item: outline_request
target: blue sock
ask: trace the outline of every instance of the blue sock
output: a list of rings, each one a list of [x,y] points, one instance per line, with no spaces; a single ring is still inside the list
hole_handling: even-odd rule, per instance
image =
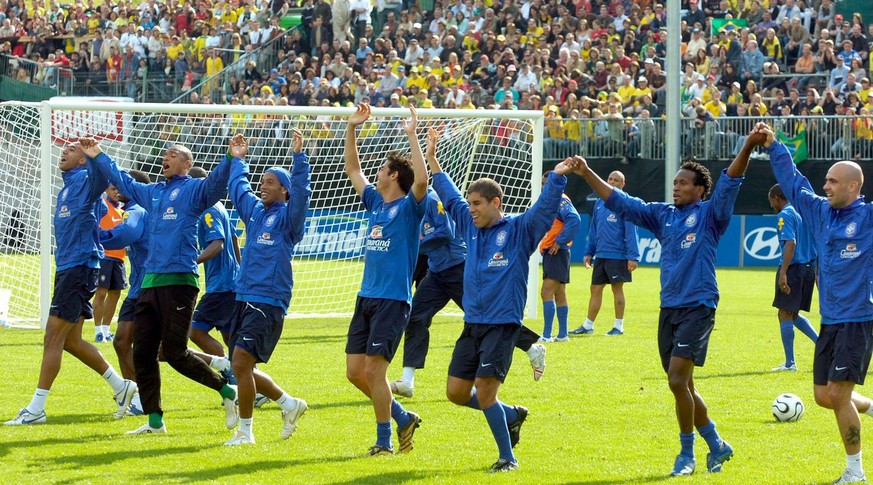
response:
[[[703,439],[705,440],[711,451],[716,451],[721,448],[722,440],[716,431],[716,427],[714,421],[711,421],[706,425],[697,429]]]
[[[560,338],[564,338],[568,337],[568,321],[569,307],[565,305],[556,308],[557,317],[559,326],[558,337]]]
[[[377,422],[377,439],[376,444],[390,449],[392,448],[391,439],[392,429],[390,420],[389,422],[381,423]]]
[[[794,356],[794,323],[791,321],[783,321],[785,322],[780,322],[781,338],[786,359],[785,365],[789,366],[795,363]]]
[[[505,413],[507,423],[515,423],[518,419],[518,413],[514,406],[510,406],[502,402],[498,401],[497,402],[504,410],[504,415]]]
[[[695,435],[692,431],[692,433],[679,433],[681,448],[680,454],[689,457],[694,458],[694,447]]]
[[[799,314],[793,321],[794,326],[810,339],[813,343],[817,342],[818,335],[807,318]]]
[[[483,411],[496,442],[499,450],[499,458],[515,462],[516,460],[514,456],[512,450],[507,421],[503,407],[498,402]]]
[[[542,336],[544,338],[551,338],[553,323],[556,311],[556,306],[555,301],[543,301],[544,323],[544,328]]]
[[[398,403],[394,398],[391,405],[391,416],[397,424],[398,428],[402,428],[406,426],[409,422],[411,418],[409,416],[407,412],[400,403]]]
[[[473,388],[472,393],[470,400],[464,405],[473,409],[480,410],[480,406],[478,400],[477,394],[475,388]]]

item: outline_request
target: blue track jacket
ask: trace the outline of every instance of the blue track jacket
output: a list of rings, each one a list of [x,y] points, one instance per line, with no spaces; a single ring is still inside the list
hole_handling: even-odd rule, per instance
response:
[[[508,216],[487,228],[477,229],[469,212],[469,205],[451,179],[444,172],[433,175],[433,186],[445,205],[447,211],[457,224],[458,232],[464,235],[468,250],[464,274],[464,286],[463,305],[465,313],[465,322],[473,324],[521,324],[527,295],[527,281],[530,257],[537,248],[538,243],[551,226],[557,215],[567,181],[566,177],[553,173],[549,177],[540,196],[530,209],[518,216]]]
[[[267,208],[253,191],[248,179],[248,164],[242,159],[233,159],[227,192],[246,225],[246,243],[243,249],[241,265],[234,286],[238,301],[259,302],[281,307],[287,312],[293,285],[292,261],[293,247],[303,238],[305,220],[311,196],[310,181],[310,168],[307,155],[302,152],[293,156],[293,166],[291,172],[291,185],[288,202],[276,201]]]
[[[125,206],[124,221],[113,229],[100,231],[100,241],[106,249],[116,249],[127,248],[130,265],[129,287],[127,297],[135,300],[139,296],[144,275],[143,269],[148,255],[148,247],[149,239],[147,230],[148,224],[148,213],[140,206],[131,200]]]
[[[817,196],[808,180],[797,170],[787,149],[782,143],[774,142],[769,149],[771,164],[776,178],[788,199],[799,213],[812,234],[818,257],[819,279],[819,299],[822,325],[855,322],[865,322],[873,320],[873,237],[870,233],[873,228],[873,206],[865,202],[863,197],[847,207],[839,209],[832,208],[825,197]]]
[[[58,195],[54,219],[54,228],[56,244],[55,255],[56,271],[62,271],[77,266],[86,266],[99,269],[99,260],[105,256],[99,240],[99,228],[96,216],[96,204],[108,186],[108,181],[89,163],[85,166],[61,173],[64,184]]]
[[[605,205],[638,226],[648,228],[660,241],[662,246],[660,279],[661,285],[661,308],[688,308],[702,305],[716,309],[719,298],[715,269],[716,255],[718,241],[728,227],[739,190],[744,177],[731,178],[723,171],[716,184],[710,199],[679,208],[670,203],[645,203],[641,199],[629,196],[619,189],[614,189]]]
[[[601,259],[630,260],[639,261],[640,257],[637,227],[605,206],[605,202],[601,199],[597,199],[593,208],[586,247],[585,255]]]
[[[466,247],[462,235],[456,231],[456,225],[453,219],[447,214],[441,201],[433,188],[429,187],[427,191],[426,202],[426,208],[422,223],[421,239],[419,253],[428,256],[428,269],[435,274],[465,262],[466,255]]]

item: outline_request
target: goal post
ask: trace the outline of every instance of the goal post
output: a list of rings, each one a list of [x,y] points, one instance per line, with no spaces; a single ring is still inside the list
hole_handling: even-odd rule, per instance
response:
[[[367,232],[367,216],[344,171],[344,143],[346,120],[355,108],[219,105],[150,104],[111,100],[54,99],[43,103],[0,103],[0,151],[12,173],[0,172],[20,187],[0,189],[0,257],[6,270],[0,272],[0,290],[11,289],[9,320],[13,325],[40,326],[46,321],[53,282],[53,206],[62,183],[56,164],[63,145],[88,135],[98,139],[105,152],[125,168],[143,170],[160,181],[163,153],[171,144],[182,144],[192,150],[195,164],[211,171],[224,156],[230,136],[240,132],[249,139],[250,179],[257,193],[262,174],[271,166],[291,164],[291,128],[302,129],[310,159],[313,192],[303,240],[295,248],[293,264],[295,283],[289,316],[351,316],[363,269],[363,245]],[[444,128],[437,154],[445,171],[465,190],[470,181],[486,176],[496,179],[505,189],[504,209],[509,215],[524,212],[541,193],[543,117],[542,111],[419,109],[418,137],[424,147],[429,126]],[[402,124],[409,110],[373,107],[370,120],[359,128],[358,143],[362,168],[372,181],[389,151],[410,152]],[[527,305],[527,318],[537,316],[540,256],[535,253],[531,259]],[[245,245],[244,226],[229,201],[224,200],[242,241]],[[11,230],[13,215],[24,231]]]

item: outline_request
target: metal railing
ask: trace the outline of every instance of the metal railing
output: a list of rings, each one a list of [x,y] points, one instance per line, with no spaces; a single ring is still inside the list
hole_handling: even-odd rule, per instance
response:
[[[787,117],[723,117],[707,122],[682,118],[681,151],[683,159],[714,160],[731,160],[738,154],[755,123],[763,121],[789,138],[803,134],[809,159],[828,160],[860,159],[873,161],[873,116],[791,116]],[[631,162],[635,159],[664,159],[665,153],[666,119],[621,118],[610,119],[567,119],[547,118],[545,123],[544,160],[555,161],[577,154],[589,158],[608,158]]]
[[[26,83],[35,84],[54,91],[55,95],[72,94],[75,78],[71,69],[62,67],[48,62],[38,62],[25,58],[12,56],[4,54],[0,63],[0,74]]]

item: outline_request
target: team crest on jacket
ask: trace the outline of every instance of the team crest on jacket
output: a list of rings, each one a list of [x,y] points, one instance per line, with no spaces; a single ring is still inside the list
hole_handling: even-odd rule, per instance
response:
[[[682,241],[681,245],[680,245],[682,249],[687,249],[693,245],[696,240],[696,233],[690,233],[688,234],[687,234],[684,241]]]
[[[613,213],[611,213],[608,215],[606,220],[609,222],[616,222],[617,220],[617,216]]]
[[[275,224],[276,218],[275,214],[272,214],[266,218],[265,223],[264,222],[265,227],[271,227]]]
[[[276,242],[272,240],[271,241],[271,236],[269,232],[263,232],[258,238],[256,243],[271,246]]]
[[[175,214],[174,209],[171,205],[170,207],[168,207],[163,215],[163,220],[176,220],[177,218],[177,214]]]
[[[424,221],[423,226],[423,235],[428,235],[434,232],[435,228],[429,223]]]
[[[58,216],[60,218],[65,218],[70,216],[69,207],[65,204],[59,207]]]
[[[499,231],[496,238],[496,242],[498,246],[503,246],[506,242],[507,236],[507,232],[503,230]],[[502,257],[502,253],[498,253],[496,254],[501,254]]]
[[[861,255],[858,249],[856,244],[851,243],[847,245],[845,249],[840,251],[840,259],[854,259]]]
[[[391,220],[392,219],[395,217],[396,217],[398,210],[398,206],[396,205],[392,207],[391,207],[388,212],[388,216]]]
[[[686,219],[685,223],[686,227],[693,227],[696,223],[696,215],[692,212]]]
[[[180,193],[180,188],[177,187],[170,192],[169,199],[171,201],[175,201],[178,197]]]
[[[371,229],[370,236],[371,239],[381,239],[382,237],[382,226],[380,225],[376,225]]]
[[[857,231],[857,225],[855,222],[851,222],[846,226],[846,230],[845,233],[847,237],[851,237],[854,236]]]

